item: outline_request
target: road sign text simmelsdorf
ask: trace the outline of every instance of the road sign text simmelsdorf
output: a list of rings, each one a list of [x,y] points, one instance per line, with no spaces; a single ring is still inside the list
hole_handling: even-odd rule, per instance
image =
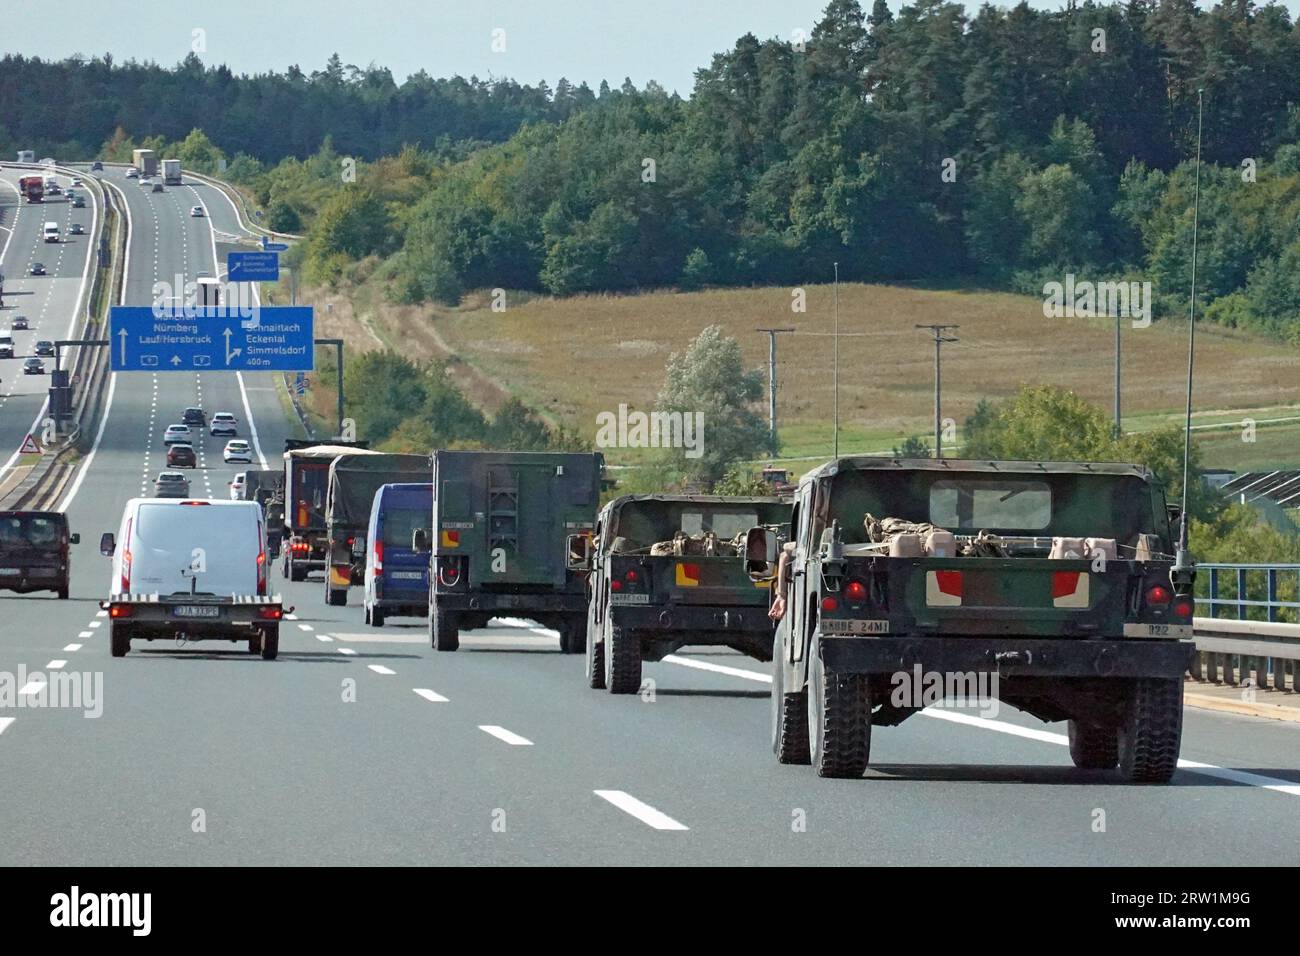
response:
[[[190,307],[171,310],[147,306],[124,307],[110,309],[111,370],[116,371],[313,371],[313,311],[311,307]]]

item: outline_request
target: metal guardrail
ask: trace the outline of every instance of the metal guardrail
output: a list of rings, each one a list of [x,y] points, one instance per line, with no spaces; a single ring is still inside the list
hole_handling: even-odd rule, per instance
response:
[[[1300,564],[1209,563],[1198,563],[1196,605],[1207,614],[1194,618],[1194,635],[1198,653],[1191,669],[1192,679],[1231,685],[1246,684],[1257,687],[1300,692],[1300,622],[1300,568]],[[1282,596],[1290,592],[1294,599]]]

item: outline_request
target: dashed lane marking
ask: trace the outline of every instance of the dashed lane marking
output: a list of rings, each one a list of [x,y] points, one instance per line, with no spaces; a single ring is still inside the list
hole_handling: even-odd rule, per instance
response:
[[[688,827],[651,806],[621,790],[593,790],[593,793],[654,829],[672,831],[687,831]]]
[[[424,688],[414,688],[413,692],[427,701],[436,703],[441,702],[448,702],[448,698],[430,689]]]
[[[479,725],[479,729],[492,736],[512,746],[533,746],[533,742],[498,725]]]

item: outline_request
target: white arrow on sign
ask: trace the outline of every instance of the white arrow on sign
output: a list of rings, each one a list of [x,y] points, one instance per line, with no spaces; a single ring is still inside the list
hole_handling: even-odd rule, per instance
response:
[[[177,366],[177,365],[181,364],[181,360],[177,355],[173,355],[170,361],[173,366]]]
[[[230,348],[230,339],[233,334],[231,328],[226,328],[224,332],[226,357],[225,364],[229,367],[233,358],[239,356],[242,350],[237,348],[232,351]]]
[[[126,349],[125,349],[127,334],[126,329],[119,330],[120,348],[120,362],[124,367],[126,363]]]

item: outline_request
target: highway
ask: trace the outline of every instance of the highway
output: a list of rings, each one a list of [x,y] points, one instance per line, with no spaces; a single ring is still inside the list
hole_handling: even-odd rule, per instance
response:
[[[107,618],[96,603],[108,593],[109,562],[97,553],[99,535],[116,527],[124,500],[145,490],[165,463],[161,432],[190,404],[234,413],[267,462],[275,462],[291,428],[269,375],[164,372],[116,374],[104,428],[61,504],[78,533],[71,600],[4,594],[0,672],[27,675],[29,699],[54,670],[102,679],[97,718],[77,708],[0,709],[0,865],[421,864],[825,864],[1112,865],[1300,863],[1300,725],[1189,709],[1181,769],[1169,787],[1125,786],[1114,773],[1076,771],[1069,761],[1062,725],[1045,725],[1005,708],[991,719],[960,709],[933,710],[875,734],[866,780],[822,780],[807,767],[779,766],[770,752],[768,667],[729,652],[689,652],[645,667],[653,695],[617,697],[585,687],[582,656],[561,655],[554,633],[512,620],[464,636],[458,654],[435,654],[422,621],[398,618],[380,630],[363,625],[357,589],[346,607],[326,607],[319,573],[303,584],[271,578],[296,612],[282,627],[280,657],[269,663],[229,644],[136,644],[126,658],[109,657]],[[148,194],[111,167],[103,176],[125,194],[132,222],[125,304],[148,304],[154,281],[217,271],[215,233],[238,233],[235,212],[214,187],[193,184]],[[221,439],[203,438],[192,494],[223,498],[238,467],[221,463]]]
[[[94,263],[94,238],[103,215],[93,191],[85,187],[76,191],[86,199],[85,208],[74,208],[64,195],[47,197],[46,201],[35,205],[20,200],[17,183],[20,177],[33,174],[32,169],[0,168],[0,274],[4,275],[3,306],[0,310],[0,331],[10,331],[16,317],[26,317],[30,330],[14,332],[14,358],[0,360],[0,477],[16,462],[18,449],[29,431],[34,431],[39,439],[53,358],[45,358],[46,375],[24,375],[22,369],[24,360],[32,354],[35,341],[74,338],[79,330],[88,284],[87,278]],[[57,243],[43,242],[42,229],[45,221],[58,222],[63,239]],[[47,275],[35,276],[29,274],[34,261],[43,264]],[[69,235],[69,226],[78,222],[87,234],[80,236]],[[64,192],[72,181],[68,176],[55,176]]]

